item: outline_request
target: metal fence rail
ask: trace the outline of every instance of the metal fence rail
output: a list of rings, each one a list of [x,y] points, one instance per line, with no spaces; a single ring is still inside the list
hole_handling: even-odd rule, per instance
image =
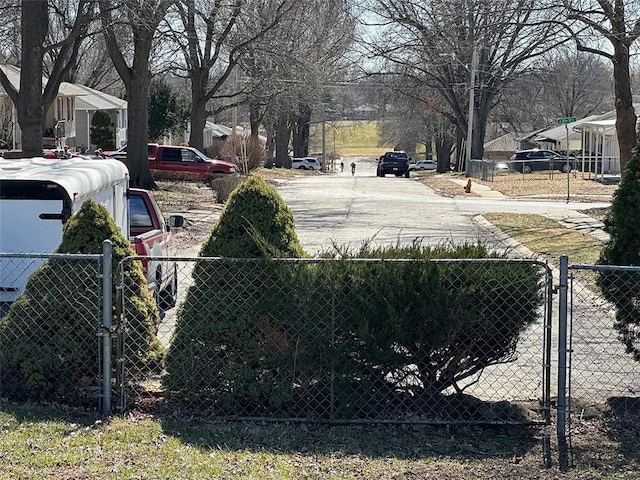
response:
[[[128,344],[136,340],[126,326],[130,320],[125,286],[122,292],[121,350],[117,409],[152,407],[207,417],[270,418],[315,421],[462,423],[535,423],[549,420],[551,277],[547,265],[530,260],[456,260],[427,262],[379,260],[276,260],[155,258],[178,272],[177,306],[163,310],[156,334],[166,353],[163,372],[146,372],[128,361]],[[126,263],[140,258],[132,257],[119,266],[122,272]]]

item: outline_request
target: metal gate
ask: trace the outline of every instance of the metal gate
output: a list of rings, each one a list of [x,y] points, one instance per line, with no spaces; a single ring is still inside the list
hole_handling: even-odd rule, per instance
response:
[[[640,363],[633,358],[639,354],[638,328],[640,285],[640,267],[593,265],[569,265],[567,256],[563,256],[561,260],[560,279],[560,327],[558,349],[558,437],[570,439],[572,416],[582,419],[601,418],[604,413],[617,417],[640,414]],[[625,319],[630,322],[629,328],[625,329]],[[626,337],[628,346],[623,341]]]

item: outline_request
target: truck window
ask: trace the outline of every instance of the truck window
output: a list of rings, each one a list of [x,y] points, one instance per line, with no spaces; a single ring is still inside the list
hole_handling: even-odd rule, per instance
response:
[[[131,227],[139,227],[152,228],[153,226],[150,213],[149,212],[147,206],[142,197],[136,196],[130,196],[129,200],[130,214],[130,223]]]
[[[198,161],[198,159],[194,152],[190,150],[186,149],[182,149],[181,152],[182,162],[194,163]]]
[[[162,153],[162,160],[165,161],[176,162],[180,162],[181,158],[180,149],[174,148],[163,148]]]

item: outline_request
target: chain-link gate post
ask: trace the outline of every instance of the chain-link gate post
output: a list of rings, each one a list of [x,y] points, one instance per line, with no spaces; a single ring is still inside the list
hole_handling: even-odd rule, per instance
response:
[[[568,296],[568,256],[564,253],[560,258],[559,292],[558,353],[558,388],[557,411],[557,430],[559,465],[561,470],[568,469],[568,455],[566,429],[567,417],[567,354]]]
[[[103,241],[102,283],[103,289],[102,326],[101,333],[103,341],[103,345],[102,360],[103,364],[102,368],[103,372],[102,411],[104,415],[109,415],[111,411],[112,390],[111,385],[112,331],[112,284],[113,280],[112,275],[112,242],[108,240]]]

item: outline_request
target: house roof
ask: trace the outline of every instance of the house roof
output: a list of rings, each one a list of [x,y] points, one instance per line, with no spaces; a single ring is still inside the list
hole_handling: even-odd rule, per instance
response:
[[[565,125],[560,125],[543,130],[533,137],[533,141],[546,141],[557,142],[565,139],[567,135],[567,130]],[[569,127],[569,137],[575,137],[581,135],[580,130],[575,128],[585,123],[597,118],[599,116],[592,115],[566,125]]]
[[[517,149],[518,143],[515,134],[511,133],[506,133],[506,134],[485,143],[484,148],[485,151],[513,151]]]
[[[20,87],[20,69],[12,65],[0,65],[0,69],[4,72],[13,87],[18,91]],[[58,90],[58,95],[63,96],[81,96],[87,94],[79,86],[68,82],[62,82]],[[42,76],[43,88],[47,84],[48,80],[46,76]],[[5,93],[3,88],[0,86],[0,94]]]
[[[90,88],[82,85],[74,85],[85,93],[76,98],[76,110],[87,110],[89,111],[102,110],[127,109],[127,101],[99,91]]]
[[[211,132],[214,137],[218,137],[231,136],[232,132],[232,128],[209,121],[206,120],[205,129]]]

